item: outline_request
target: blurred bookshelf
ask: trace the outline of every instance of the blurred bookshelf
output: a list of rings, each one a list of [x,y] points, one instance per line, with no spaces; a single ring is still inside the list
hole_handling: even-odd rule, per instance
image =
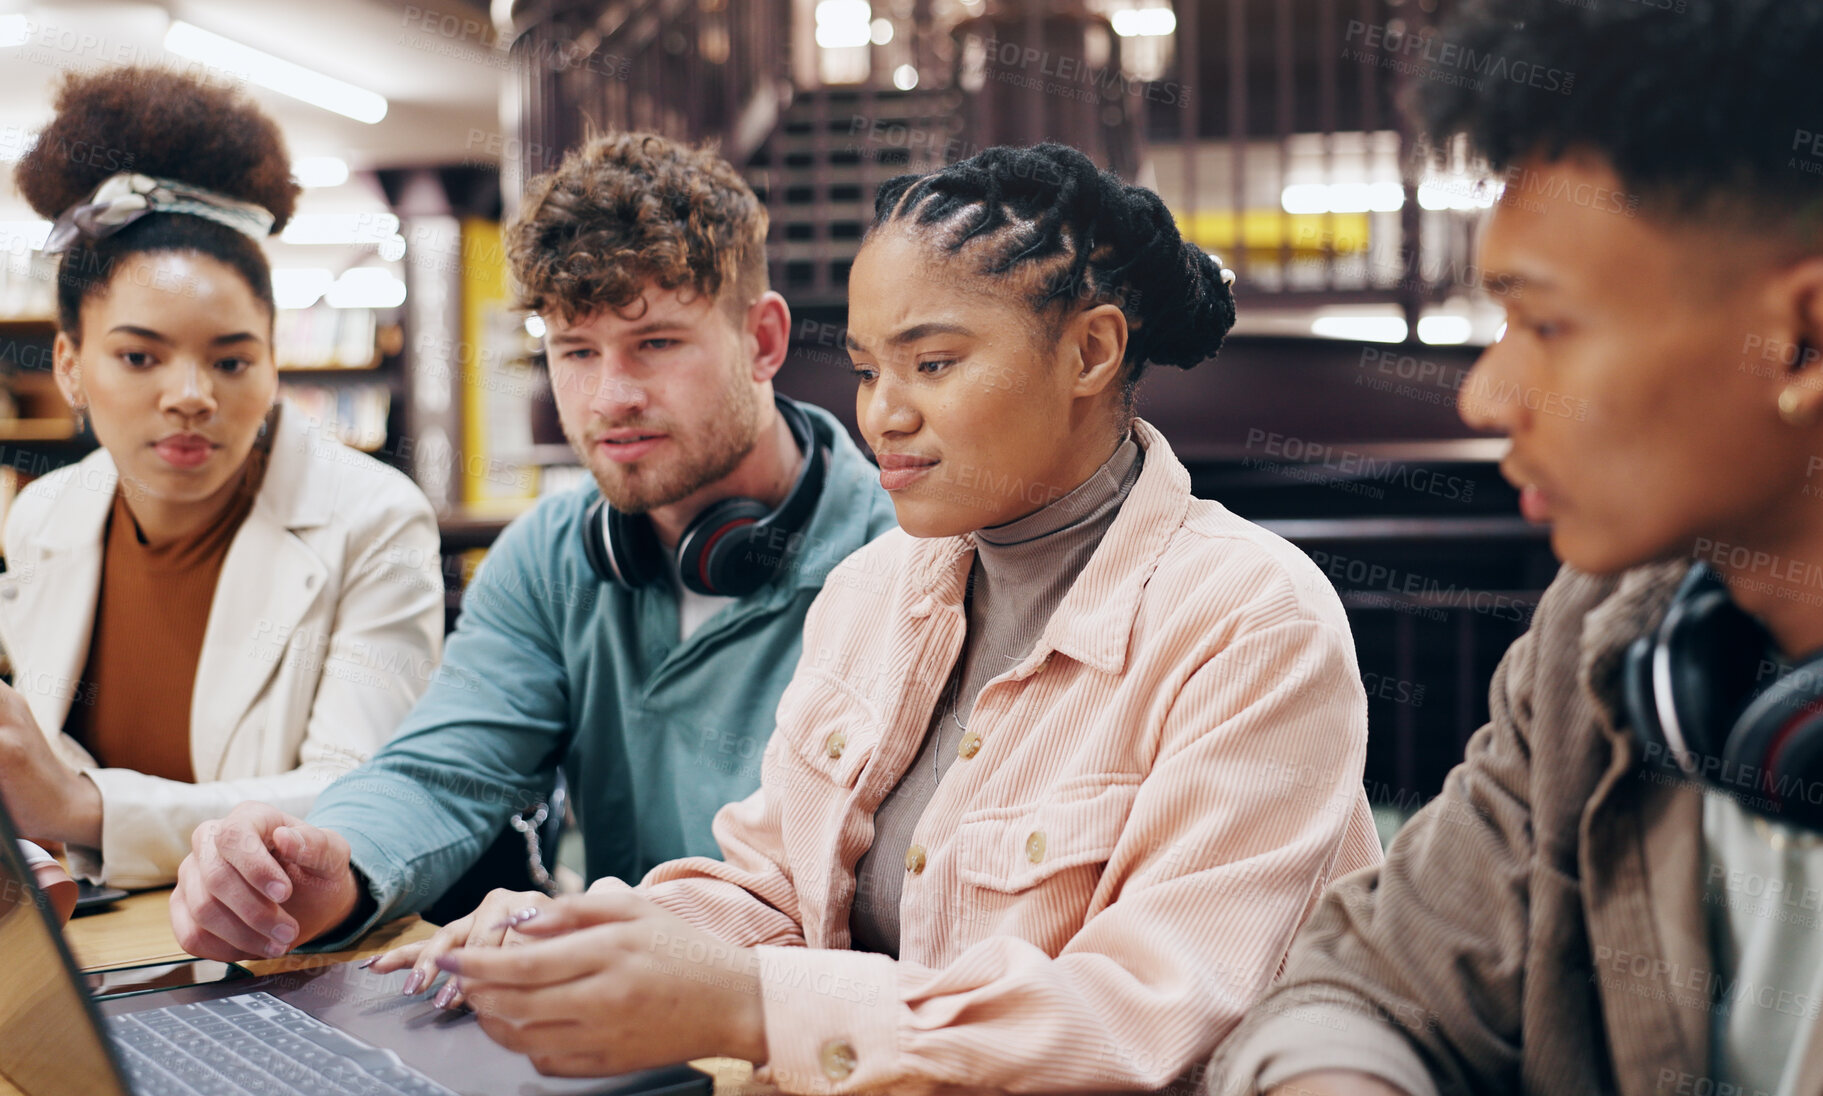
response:
[[[381,326],[374,310],[362,308],[333,308],[323,304],[304,309],[282,309],[276,314],[274,328],[275,354],[281,371],[338,370],[373,370],[380,367],[382,358],[380,347]]]
[[[74,414],[57,389],[52,369],[56,330],[49,284],[32,280],[15,262],[0,263],[0,523],[20,489],[38,476],[79,459],[95,446],[91,434],[78,430]]]
[[[403,455],[394,398],[403,392],[405,370],[402,365],[403,337],[397,324],[382,324],[374,309],[316,307],[280,310],[275,320],[274,351],[279,366],[281,395],[329,435],[354,448],[399,463]]]

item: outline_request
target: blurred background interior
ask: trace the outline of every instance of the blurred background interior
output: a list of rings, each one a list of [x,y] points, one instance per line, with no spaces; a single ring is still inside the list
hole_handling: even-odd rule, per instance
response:
[[[1278,531],[1316,558],[1348,605],[1371,709],[1368,790],[1387,828],[1431,796],[1486,713],[1486,683],[1556,568],[1541,532],[1524,524],[1495,467],[1505,443],[1469,435],[1454,412],[1463,372],[1500,329],[1501,315],[1479,292],[1473,258],[1478,219],[1500,191],[1457,157],[1417,147],[1396,106],[1407,82],[1457,76],[1403,63],[1387,42],[1424,33],[1448,13],[1451,0],[502,0],[199,0],[0,3],[0,163],[16,161],[51,115],[51,91],[62,70],[163,62],[242,82],[284,129],[305,194],[294,222],[273,242],[280,365],[288,398],[345,440],[410,473],[442,513],[450,622],[459,613],[462,583],[501,526],[542,494],[573,487],[583,474],[562,438],[536,353],[539,321],[511,310],[500,228],[525,180],[596,129],[639,128],[718,143],[770,209],[771,278],[794,310],[793,354],[778,387],[853,420],[853,387],[841,341],[847,275],[882,179],[960,159],[992,144],[1063,140],[1165,197],[1187,236],[1237,270],[1241,321],[1217,360],[1189,373],[1155,369],[1140,390],[1140,407],[1191,467],[1198,492]],[[37,251],[48,229],[8,185],[0,199],[0,495],[94,448],[50,383],[52,262]]]

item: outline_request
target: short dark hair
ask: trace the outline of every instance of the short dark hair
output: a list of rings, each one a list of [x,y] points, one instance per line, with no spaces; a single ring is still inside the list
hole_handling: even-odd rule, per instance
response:
[[[1158,195],[1101,170],[1081,151],[1054,142],[1028,148],[996,147],[927,175],[901,175],[887,181],[877,190],[873,231],[894,221],[933,231],[940,244],[952,253],[977,248],[983,275],[1031,277],[1030,304],[1038,315],[1061,318],[1076,306],[1114,302],[1126,313],[1131,332],[1123,366],[1123,397],[1128,403],[1148,361],[1188,369],[1214,355],[1235,321],[1235,302],[1218,264],[1198,247],[1182,239],[1173,216]]]
[[[768,289],[766,262],[767,211],[741,176],[711,148],[694,148],[652,133],[620,132],[598,137],[566,155],[558,168],[529,181],[520,211],[505,234],[521,308],[574,320],[606,307],[622,310],[637,300],[648,283],[670,290],[687,287],[715,299],[728,288],[746,304]]]
[[[177,71],[141,66],[66,75],[55,97],[56,114],[14,172],[19,190],[36,211],[53,221],[73,205],[86,200],[104,180],[122,171],[174,179],[264,207],[276,217],[272,231],[281,230],[294,211],[299,192],[283,139],[272,120],[234,90]],[[80,338],[80,308],[86,300],[105,291],[123,259],[135,254],[171,251],[204,254],[237,270],[270,312],[275,308],[269,263],[258,243],[231,227],[189,214],[168,213],[145,216],[101,240],[81,238],[59,260],[57,297],[59,327],[73,339]]]
[[[1556,70],[1571,82],[1566,93],[1514,78],[1429,79],[1421,72],[1409,103],[1425,133],[1440,148],[1459,133],[1499,171],[1535,154],[1552,161],[1580,149],[1600,154],[1649,213],[1701,217],[1804,232],[1807,247],[1823,239],[1823,144],[1808,144],[1823,128],[1823,4],[1815,0],[1467,0],[1439,37],[1456,48],[1452,56],[1481,58],[1507,72]]]

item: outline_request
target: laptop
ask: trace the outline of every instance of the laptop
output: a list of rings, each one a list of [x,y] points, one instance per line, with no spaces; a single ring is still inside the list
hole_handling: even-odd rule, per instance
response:
[[[400,995],[405,972],[379,976],[352,963],[99,1000],[90,997],[51,913],[19,854],[14,826],[0,801],[0,1032],[0,1074],[26,1096],[345,1096],[564,1096],[583,1093],[650,1096],[712,1093],[712,1079],[685,1064],[595,1080],[544,1078],[521,1056],[492,1043],[471,1013],[440,1010],[429,1003],[430,991],[408,998]]]

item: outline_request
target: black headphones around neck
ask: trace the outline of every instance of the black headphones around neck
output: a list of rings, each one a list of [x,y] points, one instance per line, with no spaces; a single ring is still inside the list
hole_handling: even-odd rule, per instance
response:
[[[736,597],[755,592],[783,569],[796,537],[812,516],[826,477],[827,459],[824,447],[834,445],[814,418],[789,398],[775,395],[775,402],[805,458],[790,492],[776,510],[758,500],[737,496],[715,502],[693,518],[677,544],[676,559],[681,582],[690,590],[703,595]],[[588,508],[582,526],[585,556],[601,580],[631,590],[666,576],[665,550],[646,515],[618,512],[603,496]]]
[[[1644,746],[1646,763],[1730,794],[1749,812],[1812,830],[1823,831],[1823,651],[1811,654],[1782,676],[1767,674],[1771,638],[1765,627],[1735,604],[1718,573],[1699,563],[1683,579],[1656,632],[1636,639],[1627,651],[1624,678],[1625,701],[1634,731]]]

